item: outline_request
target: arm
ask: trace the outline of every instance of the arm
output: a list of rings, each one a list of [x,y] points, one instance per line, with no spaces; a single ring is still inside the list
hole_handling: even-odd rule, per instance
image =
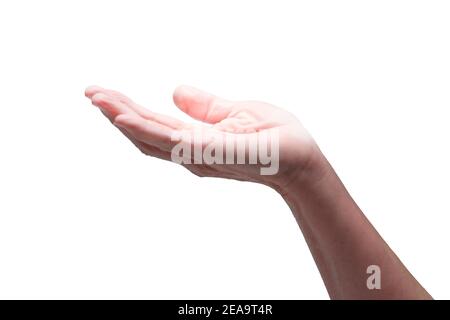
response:
[[[329,294],[332,299],[431,299],[431,297],[409,272],[373,227],[355,203],[334,171],[322,154],[318,152],[317,156],[309,168],[309,172],[305,175],[297,176],[280,192],[291,209],[306,240]],[[372,265],[379,266],[381,283],[380,288],[369,290],[367,282],[371,274],[367,274],[367,268]]]
[[[290,207],[307,242],[331,298],[336,299],[430,299],[431,297],[412,276],[379,235],[354,202],[312,138],[297,119],[291,114],[270,104],[254,101],[232,101],[223,99],[191,87],[179,87],[174,94],[174,102],[178,108],[203,124],[188,124],[176,119],[147,110],[119,92],[90,86],[84,93],[126,137],[145,154],[165,160],[177,162],[200,177],[217,177],[256,182],[272,187],[281,194]],[[263,145],[270,146],[271,170],[263,172],[264,163],[195,162],[190,155],[181,157],[185,162],[175,161],[174,152],[181,145],[188,145],[186,149],[204,152],[214,150],[214,159],[218,160],[218,150],[222,150],[225,145],[237,145],[243,141],[247,144],[244,160],[256,155],[249,143],[260,137],[270,137]],[[369,272],[374,272],[374,286],[379,288],[370,290],[368,286]],[[204,136],[200,144],[187,138],[197,135]],[[230,158],[236,160],[239,156],[236,148]]]

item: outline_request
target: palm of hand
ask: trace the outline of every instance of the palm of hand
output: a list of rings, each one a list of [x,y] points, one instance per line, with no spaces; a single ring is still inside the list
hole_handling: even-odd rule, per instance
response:
[[[315,143],[296,118],[288,112],[266,103],[254,101],[247,101],[237,102],[225,100],[190,87],[183,86],[176,89],[173,96],[175,104],[183,111],[193,118],[202,121],[201,125],[187,123],[165,115],[155,113],[140,106],[124,95],[118,92],[94,86],[86,89],[86,95],[121,132],[145,154],[167,160],[172,160],[171,153],[175,145],[180,141],[172,138],[176,135],[180,136],[180,132],[188,133],[199,130],[209,138],[203,139],[202,150],[214,142],[210,138],[220,135],[236,143],[243,140],[247,141],[252,136],[264,134],[269,137],[276,137],[279,150],[279,171],[274,175],[260,175],[261,164],[210,164],[202,163],[182,164],[197,176],[219,177],[263,183],[275,187],[281,186],[292,176],[303,170],[316,149]]]

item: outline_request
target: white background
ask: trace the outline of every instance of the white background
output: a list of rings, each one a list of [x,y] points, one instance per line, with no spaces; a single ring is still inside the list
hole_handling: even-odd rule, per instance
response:
[[[121,90],[146,107],[188,120],[172,103],[171,92],[178,84],[190,84],[230,99],[255,99],[270,102],[295,113],[315,138],[362,209],[413,274],[435,298],[450,298],[448,274],[450,267],[449,143],[450,71],[450,2],[444,1],[87,1],[2,1],[0,7],[0,298],[300,298],[329,298],[301,234],[286,204],[274,191],[259,185],[206,178],[200,179],[179,166],[143,156],[83,96],[84,88],[92,83]]]

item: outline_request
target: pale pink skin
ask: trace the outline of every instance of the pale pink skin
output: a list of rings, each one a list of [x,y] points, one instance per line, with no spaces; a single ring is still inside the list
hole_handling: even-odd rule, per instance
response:
[[[351,197],[330,165],[314,141],[296,118],[288,112],[269,104],[255,101],[234,101],[226,100],[188,86],[181,86],[176,89],[173,95],[175,105],[193,118],[203,122],[205,132],[219,132],[237,139],[245,135],[266,130],[279,130],[280,146],[280,157],[279,172],[275,175],[261,175],[256,165],[224,165],[184,164],[186,168],[198,176],[220,177],[261,183],[271,187],[281,194],[290,207],[304,235],[331,298],[336,299],[430,299],[431,297],[413,277],[368,221]],[[166,160],[171,160],[170,152],[176,142],[170,140],[174,131],[193,130],[197,124],[190,124],[162,114],[158,114],[140,106],[121,93],[96,86],[87,87],[85,94],[128,139],[145,154]],[[369,265],[380,265],[382,282],[380,290],[368,290],[366,283],[367,277],[366,270]]]

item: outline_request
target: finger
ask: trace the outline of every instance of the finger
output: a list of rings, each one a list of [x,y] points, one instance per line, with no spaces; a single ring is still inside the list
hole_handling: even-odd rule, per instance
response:
[[[137,113],[144,117],[153,116],[151,111],[136,104],[132,99],[121,93],[117,91],[104,88],[97,86],[91,86],[86,88],[85,94],[88,98],[92,98],[95,95],[101,93],[114,98],[125,104],[132,109]]]
[[[208,123],[216,123],[226,118],[230,114],[233,103],[192,87],[186,86],[180,86],[174,91],[173,98],[174,102],[177,106],[179,108],[193,118]]]
[[[182,121],[169,116],[153,112],[141,106],[125,95],[120,92],[113,90],[103,88],[99,86],[91,86],[85,89],[85,94],[88,98],[92,98],[95,94],[101,93],[105,94],[117,99],[121,102],[125,104],[132,110],[144,118],[158,122],[162,124],[170,127],[174,129],[181,129],[186,127],[188,125]]]
[[[137,115],[135,111],[131,109],[126,105],[118,100],[100,92],[101,93],[95,93],[91,98],[92,104],[98,107],[107,113],[111,117],[110,120],[114,122],[114,118],[121,114]]]
[[[162,150],[156,147],[152,146],[140,141],[133,137],[133,135],[129,133],[126,129],[116,126],[118,130],[134,144],[140,151],[146,155],[147,155],[165,160],[170,161],[171,161],[171,156],[170,152]],[[107,112],[102,110],[102,112],[105,116],[111,120],[112,118]]]
[[[152,146],[140,141],[133,137],[133,135],[129,133],[126,129],[118,127],[117,127],[122,133],[125,136],[143,153],[147,155],[165,160],[171,161],[171,157],[170,152],[166,151],[164,151],[156,147]]]
[[[149,120],[144,119],[138,116],[127,114],[121,114],[114,119],[114,125],[124,129],[132,135],[136,139],[142,142],[156,147],[165,151],[172,151],[173,146],[178,142],[172,139],[176,131],[170,128]]]
[[[129,138],[132,143],[146,155],[154,157],[168,161],[171,161],[171,153],[167,151],[162,150],[158,148],[147,144],[135,139],[129,134],[127,133],[125,129],[120,129],[125,132],[124,134]]]
[[[92,103],[102,109],[104,113],[108,114],[111,121],[114,122],[115,117],[121,114],[135,115],[138,117],[142,116],[132,108],[131,108],[126,104],[114,97],[108,95],[104,93],[100,92],[95,94],[92,97]],[[173,129],[172,127],[160,122],[155,120],[161,119],[163,115],[155,115],[146,119],[150,121],[158,126],[166,126]],[[185,123],[182,127],[188,127]],[[150,110],[149,113],[154,114]]]
[[[88,86],[85,90],[85,96],[90,99],[91,98],[97,93],[102,92],[100,91],[104,90],[104,89],[98,86]]]
[[[171,136],[174,130],[159,123],[144,119],[137,114],[123,103],[114,98],[108,96],[103,93],[96,93],[92,98],[93,104],[99,107],[112,123],[118,127],[126,129],[134,138],[143,142],[165,150],[170,150],[172,146]]]

